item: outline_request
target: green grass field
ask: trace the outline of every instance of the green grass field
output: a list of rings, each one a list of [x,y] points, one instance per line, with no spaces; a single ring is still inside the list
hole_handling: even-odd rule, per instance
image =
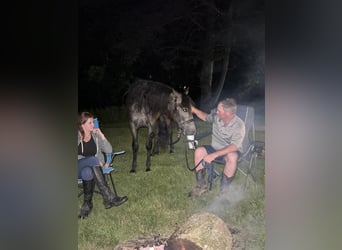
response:
[[[84,250],[89,249],[113,249],[119,242],[158,235],[167,238],[184,222],[194,213],[201,211],[206,211],[214,213],[221,217],[227,224],[233,234],[235,249],[264,249],[265,239],[264,200],[264,159],[257,159],[258,183],[256,187],[251,182],[246,191],[242,190],[244,178],[238,171],[231,188],[230,204],[225,204],[218,199],[219,178],[215,179],[212,191],[198,198],[189,198],[187,194],[195,184],[194,172],[189,171],[186,167],[182,141],[176,143],[174,154],[169,154],[167,149],[161,149],[160,154],[152,157],[151,172],[145,172],[146,151],[145,147],[146,129],[140,129],[139,134],[140,147],[139,148],[137,173],[130,173],[132,153],[131,146],[131,135],[124,115],[120,115],[121,121],[105,118],[105,114],[98,111],[93,111],[102,122],[101,127],[106,136],[112,144],[115,150],[125,150],[126,154],[117,157],[114,162],[115,171],[112,175],[115,181],[117,191],[119,195],[128,195],[128,201],[121,206],[105,209],[102,203],[102,197],[98,194],[94,194],[94,207],[90,215],[85,219],[78,220],[78,249]],[[209,128],[205,123],[196,120],[196,124],[200,132],[205,131]],[[258,140],[264,141],[264,130],[258,130],[256,135]],[[188,155],[190,163],[193,167],[193,152],[189,150]],[[200,144],[209,143],[210,137],[200,140]],[[79,197],[78,202],[81,208],[83,197]],[[222,166],[216,166],[218,173],[222,171]]]

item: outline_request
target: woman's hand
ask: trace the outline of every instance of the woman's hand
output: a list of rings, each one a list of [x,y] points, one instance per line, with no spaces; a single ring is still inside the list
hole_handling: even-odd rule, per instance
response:
[[[103,140],[106,139],[104,135],[100,129],[101,128],[94,128],[93,130],[93,134],[94,133],[100,136]]]

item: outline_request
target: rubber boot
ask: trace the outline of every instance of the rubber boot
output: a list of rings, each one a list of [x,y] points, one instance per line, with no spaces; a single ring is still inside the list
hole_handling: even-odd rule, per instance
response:
[[[196,181],[196,185],[192,190],[192,191],[188,193],[189,198],[190,197],[195,196],[199,196],[206,192],[207,191],[206,178],[205,180],[206,173],[206,169],[202,169],[202,170],[195,172]]]
[[[230,177],[228,177],[222,172],[220,183],[220,193],[223,194],[227,192],[228,190],[228,188],[234,178],[234,176]]]
[[[84,201],[79,214],[78,217],[79,218],[84,218],[88,216],[91,211],[93,207],[92,199],[95,185],[95,183],[94,179],[87,181],[83,180],[82,182],[83,188],[84,197]]]
[[[97,185],[103,198],[103,203],[106,209],[108,209],[114,206],[118,206],[122,204],[128,200],[127,196],[120,197],[113,194],[108,185],[103,174],[101,166],[95,166],[94,168],[93,166],[94,177]]]

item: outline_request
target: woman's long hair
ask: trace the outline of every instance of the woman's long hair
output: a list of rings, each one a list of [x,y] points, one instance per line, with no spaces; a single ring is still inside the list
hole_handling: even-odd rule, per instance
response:
[[[94,118],[94,117],[91,113],[87,112],[83,112],[79,114],[78,119],[78,129],[80,132],[83,139],[84,137],[84,131],[82,127],[83,124],[86,123],[89,118]]]

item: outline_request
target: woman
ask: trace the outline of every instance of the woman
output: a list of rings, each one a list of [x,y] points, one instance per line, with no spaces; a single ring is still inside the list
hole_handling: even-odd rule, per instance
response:
[[[104,166],[104,153],[112,153],[112,146],[99,128],[94,128],[94,119],[92,114],[88,112],[83,112],[79,115],[78,122],[78,177],[83,180],[84,202],[80,211],[79,218],[84,218],[90,213],[93,207],[92,199],[95,183],[96,183],[103,198],[103,203],[106,209],[110,208],[114,206],[118,206],[127,201],[127,196],[119,197],[112,193],[106,181],[102,172],[102,166]]]

